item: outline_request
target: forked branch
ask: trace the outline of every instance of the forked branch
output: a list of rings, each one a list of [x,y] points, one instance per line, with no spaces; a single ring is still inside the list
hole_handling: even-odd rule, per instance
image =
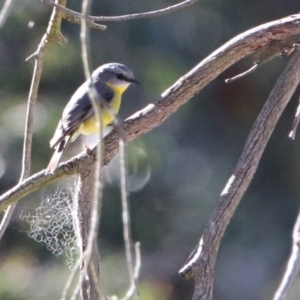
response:
[[[277,55],[291,48],[300,38],[300,14],[296,14],[282,19],[267,23],[245,32],[237,36],[215,51],[182,77],[177,80],[171,87],[164,91],[156,103],[145,108],[123,123],[124,142],[129,142],[158,126],[169,117],[198,92],[225,70],[238,61],[247,56],[256,53],[264,54],[266,49],[272,49],[271,56]],[[93,149],[92,154],[87,156],[83,153],[65,163],[61,164],[54,174],[45,174],[43,170],[12,188],[0,197],[0,211],[4,209],[9,205],[16,202],[42,185],[81,172],[79,171],[94,163],[96,150]],[[119,134],[115,129],[104,140],[105,145],[104,164],[107,164],[115,156],[118,151]]]
[[[178,10],[189,6],[195,3],[200,0],[186,0],[179,3],[162,9],[141,13],[130,14],[119,16],[103,17],[105,16],[88,16],[88,20],[91,24],[95,24],[92,22],[105,22],[134,20],[136,19],[149,18],[161,16],[171,13]],[[59,9],[66,16],[72,17],[76,23],[80,23],[80,19],[84,19],[84,14],[76,12],[63,6],[56,3],[52,0],[41,0],[44,2]]]
[[[187,264],[180,270],[180,274],[185,278],[195,278],[195,288],[193,300],[210,300],[212,296],[214,273],[215,264],[220,242],[239,202],[247,189],[256,171],[262,155],[273,131],[282,113],[292,96],[300,81],[300,51],[297,45],[293,56],[275,85],[250,132],[246,144],[235,169],[221,195],[219,203],[212,215],[204,232],[199,243],[189,259]]]

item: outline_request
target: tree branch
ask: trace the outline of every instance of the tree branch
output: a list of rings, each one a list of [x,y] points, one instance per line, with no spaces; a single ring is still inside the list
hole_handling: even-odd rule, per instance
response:
[[[284,109],[292,96],[300,81],[300,50],[296,46],[296,50],[282,74],[279,78],[270,94],[249,135],[243,151],[233,173],[221,194],[220,202],[211,217],[199,243],[189,259],[187,264],[180,270],[180,274],[186,279],[195,278],[195,288],[193,300],[207,300],[212,298],[214,271],[217,254],[221,239],[237,206],[248,187],[257,169],[261,157],[269,139]]]
[[[300,100],[299,98],[299,103],[297,108],[296,111],[293,123],[291,132],[289,133],[289,137],[293,139],[294,140],[296,136],[296,132],[299,124],[300,118]]]
[[[119,160],[120,164],[121,183],[120,181],[121,189],[122,216],[123,228],[123,233],[125,248],[126,260],[129,278],[130,280],[130,286],[126,294],[125,299],[128,293],[128,300],[135,293],[137,300],[140,300],[139,294],[138,292],[133,264],[132,253],[132,249],[133,247],[131,230],[130,217],[130,207],[128,199],[127,180],[126,168],[125,149],[125,145],[122,136],[124,134],[120,133],[119,148],[120,156]]]
[[[51,0],[43,0],[41,1],[54,7],[59,10],[62,15],[63,18],[69,21],[77,24],[81,24],[81,20],[86,18],[85,17],[84,14],[76,12],[70,9],[69,9],[62,5]],[[96,24],[92,21],[87,18],[87,22],[89,26],[89,27],[100,30],[106,30],[107,26],[98,24]]]
[[[23,148],[22,165],[22,169],[20,178],[19,182],[24,181],[30,175],[31,163],[31,157],[32,139],[33,131],[34,113],[37,96],[42,73],[43,68],[44,56],[49,43],[54,41],[61,42],[65,40],[62,35],[60,30],[61,22],[62,17],[60,12],[55,8],[54,8],[50,19],[48,25],[48,27],[40,42],[34,55],[35,59],[35,63],[30,90],[28,98],[24,138]],[[5,232],[13,214],[16,207],[16,205],[14,204],[8,207],[1,221],[0,228],[0,240]],[[57,0],[61,5],[66,5],[66,0]]]
[[[12,9],[15,2],[15,0],[6,0],[1,10],[0,15],[0,28],[4,25],[11,12]]]
[[[277,51],[279,55],[284,49],[289,48],[300,39],[300,14],[296,14],[282,19],[267,23],[245,32],[237,36],[215,51],[182,77],[177,80],[171,87],[164,91],[155,104],[150,105],[127,120],[123,123],[124,141],[129,142],[146,133],[158,126],[169,117],[198,92],[225,70],[235,63],[243,58],[256,52],[261,52],[265,49],[279,44]],[[16,202],[42,185],[78,173],[84,168],[94,163],[95,159],[96,148],[95,147],[89,157],[82,153],[69,161],[60,165],[56,170],[54,174],[44,174],[43,170],[15,186],[0,197],[0,211],[4,209],[9,205]],[[119,138],[117,130],[113,130],[104,140],[105,145],[104,164],[108,164],[118,151],[118,144]]]
[[[288,294],[292,287],[295,281],[298,277],[300,270],[300,248],[299,250],[300,244],[300,211],[299,213],[294,227],[293,234],[293,242],[292,251],[289,260],[287,264],[286,270],[284,274],[281,282],[274,296],[273,300],[283,300],[287,298]]]
[[[167,14],[189,6],[195,3],[200,0],[186,0],[182,2],[159,10],[141,13],[131,14],[119,16],[104,17],[102,16],[88,16],[88,20],[92,25],[94,21],[95,22],[103,22],[120,21],[124,21],[145,18],[150,18],[155,17],[162,16]],[[72,16],[76,22],[76,23],[80,23],[80,19],[84,18],[84,15],[67,8],[56,3],[52,0],[41,0],[45,3],[55,7],[62,11],[65,15]]]

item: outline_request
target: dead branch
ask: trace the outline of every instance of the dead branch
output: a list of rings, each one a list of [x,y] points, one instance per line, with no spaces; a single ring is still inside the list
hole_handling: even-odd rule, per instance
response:
[[[48,27],[37,48],[37,50],[34,55],[35,63],[30,90],[28,98],[26,120],[24,138],[23,148],[22,163],[22,169],[20,178],[19,182],[23,181],[30,176],[31,162],[31,155],[32,141],[33,129],[34,115],[35,105],[36,101],[43,68],[44,56],[49,43],[54,42],[60,42],[65,41],[61,33],[60,29],[61,21],[62,17],[60,12],[55,8],[54,8],[50,19],[48,25]],[[0,228],[0,241],[10,221],[16,206],[15,204],[8,207],[1,221]],[[66,0],[57,0],[62,5],[66,5]]]
[[[300,14],[296,14],[285,18],[264,24],[249,30],[237,36],[219,48],[202,61],[186,74],[175,82],[171,87],[164,91],[156,103],[135,114],[135,115],[123,123],[124,141],[129,142],[146,133],[158,126],[209,83],[225,70],[238,61],[247,56],[260,51],[278,44],[281,46],[276,49],[278,55],[286,49],[289,48],[300,39]],[[43,170],[15,186],[0,197],[0,212],[9,205],[16,202],[28,194],[39,188],[40,186],[77,173],[95,162],[96,146],[88,157],[83,153],[60,165],[57,169],[54,174],[44,174]],[[104,140],[105,147],[104,160],[104,164],[108,164],[118,151],[118,146],[119,136],[117,131],[113,130]]]
[[[137,287],[136,280],[133,263],[132,255],[132,251],[133,245],[131,233],[130,212],[128,200],[127,179],[126,173],[125,146],[123,139],[120,137],[119,141],[120,163],[121,185],[121,195],[122,211],[123,233],[125,248],[126,260],[129,278],[130,280],[130,286],[128,290],[128,294],[131,293],[136,295],[137,300],[141,300],[140,299]],[[131,295],[126,299],[130,299]],[[125,297],[126,298],[127,294]]]
[[[4,3],[0,13],[0,28],[4,25],[10,14],[15,2],[15,0],[6,0],[5,3]]]
[[[137,19],[148,18],[156,17],[165,15],[189,6],[195,3],[200,0],[186,0],[182,2],[162,9],[148,12],[132,14],[130,14],[119,16],[104,17],[102,16],[88,16],[88,21],[92,24],[97,25],[92,22],[103,22],[120,21],[124,21]],[[84,14],[76,12],[63,6],[56,3],[52,0],[41,0],[51,6],[58,8],[62,12],[63,12],[65,16],[69,16],[73,19],[72,22],[80,23],[80,19],[84,18]]]
[[[286,270],[284,274],[281,282],[274,296],[273,300],[283,300],[287,299],[288,294],[292,287],[298,277],[300,270],[300,248],[299,250],[300,242],[300,214],[299,212],[293,231],[293,242],[291,254],[289,260],[287,264]]]
[[[187,264],[180,270],[180,274],[186,279],[195,278],[195,288],[192,300],[208,300],[212,298],[214,271],[217,254],[221,239],[237,206],[248,187],[257,169],[261,157],[272,133],[284,109],[292,96],[300,81],[300,52],[297,46],[296,50],[288,64],[276,83],[249,134],[246,144],[235,169],[232,175],[229,179],[221,195],[219,203],[212,215],[198,245],[190,257]]]

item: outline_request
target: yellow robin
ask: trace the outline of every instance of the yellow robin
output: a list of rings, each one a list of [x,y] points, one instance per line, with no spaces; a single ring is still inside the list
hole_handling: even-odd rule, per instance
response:
[[[50,142],[50,147],[55,148],[55,151],[46,170],[47,173],[54,172],[58,165],[62,155],[69,143],[74,141],[80,135],[90,135],[96,133],[99,129],[91,102],[88,94],[88,90],[90,86],[91,80],[88,80],[80,86],[73,95],[64,110],[54,135]],[[122,64],[116,63],[109,63],[101,66],[94,71],[91,76],[94,87],[98,94],[95,100],[100,102],[101,112],[101,121],[102,129],[114,121],[115,115],[119,110],[123,93],[131,83],[141,83],[135,79],[133,73],[129,68]]]

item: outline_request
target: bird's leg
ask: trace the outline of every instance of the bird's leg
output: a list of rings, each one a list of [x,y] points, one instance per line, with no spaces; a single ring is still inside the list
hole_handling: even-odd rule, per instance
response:
[[[81,137],[84,149],[87,155],[89,156],[91,153],[92,152],[88,145],[85,143],[84,135],[81,135]]]

